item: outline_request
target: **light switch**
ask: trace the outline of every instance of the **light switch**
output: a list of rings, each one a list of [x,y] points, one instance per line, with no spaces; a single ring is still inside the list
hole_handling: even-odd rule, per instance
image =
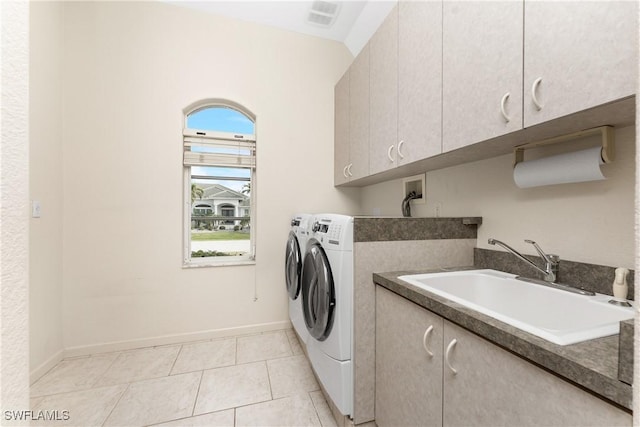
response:
[[[32,200],[32,218],[40,218],[41,216],[41,205],[39,201],[34,200],[33,202]]]

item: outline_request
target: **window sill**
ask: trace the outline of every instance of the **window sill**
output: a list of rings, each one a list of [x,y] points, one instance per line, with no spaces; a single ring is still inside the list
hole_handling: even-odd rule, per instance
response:
[[[204,268],[217,267],[242,266],[249,266],[257,264],[255,260],[238,260],[234,261],[230,260],[229,261],[215,262],[183,262],[182,269]]]

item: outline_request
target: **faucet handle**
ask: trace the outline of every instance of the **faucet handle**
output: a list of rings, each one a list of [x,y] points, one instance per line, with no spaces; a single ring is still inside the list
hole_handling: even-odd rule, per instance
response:
[[[543,259],[543,260],[551,262],[558,262],[559,260],[559,256],[557,255],[547,255],[540,247],[536,242],[525,238],[525,242],[533,245],[536,250]]]
[[[535,241],[529,240],[525,240],[525,242],[533,245],[536,250],[542,258],[545,263],[545,269],[546,275],[545,280],[547,281],[554,282],[557,277],[560,257],[555,254],[547,255],[540,247]]]

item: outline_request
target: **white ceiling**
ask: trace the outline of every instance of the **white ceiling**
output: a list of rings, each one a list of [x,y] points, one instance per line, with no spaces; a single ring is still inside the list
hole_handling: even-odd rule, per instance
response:
[[[375,0],[363,1],[357,0],[337,1],[340,5],[339,13],[334,23],[328,29],[309,23],[306,19],[314,1],[300,0],[287,1],[279,0],[216,0],[204,1],[168,0],[167,2],[201,11],[279,28],[332,40],[343,42],[354,56],[358,54],[398,0]]]

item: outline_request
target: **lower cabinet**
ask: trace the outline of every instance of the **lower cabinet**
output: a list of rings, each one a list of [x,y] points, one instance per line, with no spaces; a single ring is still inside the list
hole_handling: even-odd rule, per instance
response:
[[[633,423],[631,415],[458,326],[384,288],[376,286],[376,421],[378,426],[565,426],[573,425],[588,426],[629,426]]]
[[[442,352],[443,340],[443,318],[383,288],[376,286],[376,386],[375,421],[378,426],[442,426],[443,364]]]

